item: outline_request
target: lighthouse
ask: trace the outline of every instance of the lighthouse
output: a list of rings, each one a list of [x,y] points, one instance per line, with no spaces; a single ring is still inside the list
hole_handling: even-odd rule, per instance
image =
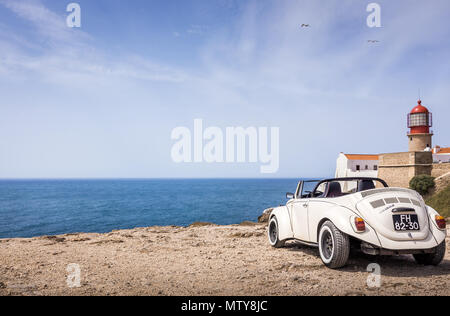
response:
[[[417,106],[413,108],[411,112],[408,115],[407,121],[409,130],[408,134],[409,142],[409,152],[416,152],[431,151],[432,145],[432,138],[433,134],[430,129],[432,126],[432,114],[427,108],[422,105],[422,101],[420,99]]]

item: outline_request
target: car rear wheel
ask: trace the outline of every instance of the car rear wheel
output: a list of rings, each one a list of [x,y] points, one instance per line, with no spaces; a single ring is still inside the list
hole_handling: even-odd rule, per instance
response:
[[[269,241],[272,247],[276,248],[280,248],[284,246],[285,242],[284,241],[280,241],[279,236],[279,229],[278,222],[275,216],[270,220],[268,228],[268,233]]]
[[[427,265],[432,265],[436,266],[440,264],[443,260],[445,255],[446,248],[446,244],[444,240],[439,246],[435,248],[435,252],[430,254],[418,254],[413,256],[418,264]]]
[[[331,221],[327,221],[321,226],[319,236],[319,248],[320,256],[324,264],[328,267],[332,269],[336,269],[345,266],[348,260],[350,252],[350,241],[348,236],[337,229]]]

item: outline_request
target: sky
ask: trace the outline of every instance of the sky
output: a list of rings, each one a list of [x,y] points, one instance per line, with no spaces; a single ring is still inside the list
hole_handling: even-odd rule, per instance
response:
[[[334,175],[338,153],[381,153],[406,151],[408,147],[406,115],[417,103],[419,96],[434,115],[434,145],[450,146],[450,41],[450,2],[446,0],[423,1],[409,0],[377,1],[381,8],[381,28],[370,28],[367,24],[367,5],[373,1],[355,0],[215,0],[132,0],[78,0],[81,10],[81,28],[69,28],[66,24],[68,0],[0,0],[0,178],[124,178],[321,177]],[[279,170],[272,174],[260,174],[260,163],[175,163],[170,154],[175,142],[171,137],[172,130],[181,126],[194,130],[194,119],[202,119],[205,127],[279,127]]]

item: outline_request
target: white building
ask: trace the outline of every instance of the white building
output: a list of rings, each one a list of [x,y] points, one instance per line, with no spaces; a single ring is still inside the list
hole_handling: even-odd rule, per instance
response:
[[[436,163],[443,163],[450,162],[450,148],[441,148],[440,146],[436,146],[433,150],[433,161]]]
[[[341,153],[340,154],[337,160],[336,177],[378,177],[378,166],[379,156],[375,155],[347,154]]]
[[[356,154],[348,154],[340,153],[340,154],[337,160],[336,178],[355,177],[370,177],[374,178],[378,177],[378,169],[379,157],[378,155]],[[343,190],[348,191],[355,189],[354,187],[344,187]],[[347,183],[343,185],[349,185]]]

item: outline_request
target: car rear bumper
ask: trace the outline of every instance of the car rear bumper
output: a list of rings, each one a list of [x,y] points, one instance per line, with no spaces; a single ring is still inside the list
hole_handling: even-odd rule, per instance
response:
[[[371,255],[377,255],[386,256],[397,255],[418,254],[428,254],[435,253],[435,247],[428,249],[409,249],[393,250],[381,248],[371,245],[367,243],[363,242],[361,245],[361,251],[366,254]]]
[[[380,243],[380,248],[390,250],[396,251],[411,250],[422,250],[431,249],[436,247],[444,240],[446,236],[446,232],[441,231],[437,232],[429,232],[425,239],[421,240],[413,240],[415,239],[399,241],[397,240],[392,240],[380,234],[378,236]]]

